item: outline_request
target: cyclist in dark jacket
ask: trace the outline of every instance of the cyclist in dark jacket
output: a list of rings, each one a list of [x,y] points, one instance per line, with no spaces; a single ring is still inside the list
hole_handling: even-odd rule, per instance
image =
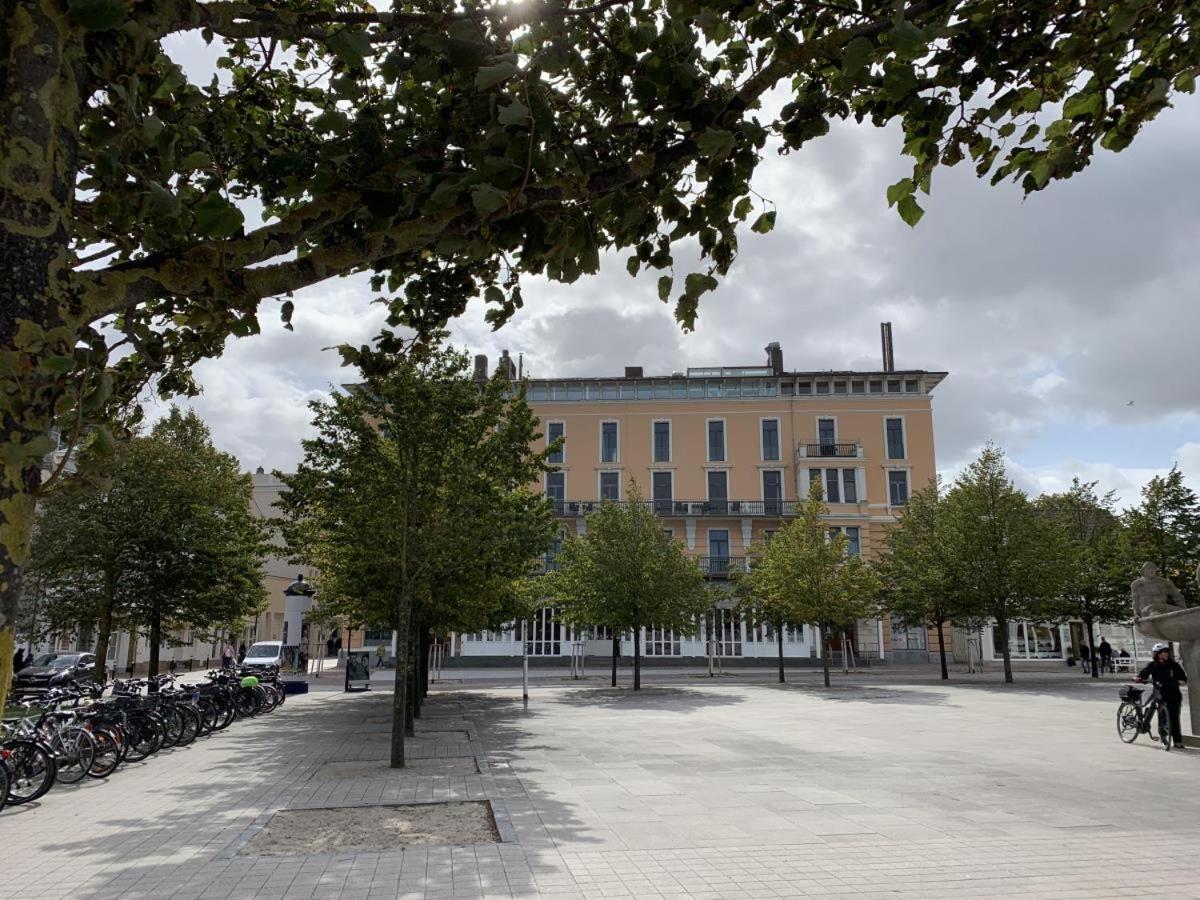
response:
[[[1161,642],[1155,644],[1152,649],[1153,655],[1151,662],[1138,673],[1136,680],[1140,682],[1153,681],[1158,687],[1164,703],[1169,713],[1173,744],[1177,748],[1183,748],[1181,720],[1182,690],[1179,684],[1187,682],[1186,674],[1181,666],[1171,658],[1169,645]]]

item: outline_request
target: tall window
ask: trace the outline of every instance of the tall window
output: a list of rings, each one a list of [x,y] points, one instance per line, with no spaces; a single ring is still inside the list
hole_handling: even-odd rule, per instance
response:
[[[652,475],[652,498],[656,512],[661,515],[670,514],[672,505],[673,491],[673,473],[668,471],[654,471]]]
[[[761,424],[762,432],[762,458],[766,461],[776,461],[780,459],[779,419],[764,419]]]
[[[857,488],[856,473],[854,469],[842,469],[843,501],[847,503],[858,503]]]
[[[546,495],[552,501],[556,514],[562,514],[563,510],[565,494],[565,473],[561,472],[551,472],[546,474]]]
[[[601,422],[601,462],[610,463],[618,461],[618,422]]]
[[[893,506],[901,506],[907,504],[908,494],[908,472],[900,470],[893,470],[888,472],[889,496],[889,503]]]
[[[725,447],[725,425],[723,421],[711,419],[708,423],[708,461],[722,461],[726,460]]]
[[[728,572],[730,547],[728,529],[709,529],[709,572],[713,574],[724,574]]]
[[[547,425],[547,441],[548,445],[553,443],[565,435],[565,426],[563,422],[549,422]],[[554,464],[562,464],[564,460],[565,449],[562,447],[551,453],[548,458],[548,462]]]
[[[888,459],[906,459],[903,420],[899,418],[886,418],[885,424]]]
[[[619,500],[619,484],[620,472],[600,472],[600,501],[609,500],[614,501]]]
[[[835,469],[827,469],[825,472],[825,500],[829,503],[836,503],[840,502],[839,478],[839,470]]]
[[[669,421],[655,421],[653,425],[653,461],[657,463],[669,462],[671,455],[671,425]]]
[[[853,527],[846,527],[844,531],[847,538],[847,551],[850,556],[859,556],[861,553],[860,528],[855,526]]]
[[[821,447],[821,451],[823,455],[831,456],[835,453],[836,433],[836,423],[834,419],[830,418],[822,418],[818,420],[818,442]]]
[[[708,498],[710,511],[720,513],[726,511],[728,498],[728,473],[724,471],[708,471],[707,476]]]
[[[767,470],[762,473],[763,483],[764,515],[782,515],[782,475],[781,471]]]

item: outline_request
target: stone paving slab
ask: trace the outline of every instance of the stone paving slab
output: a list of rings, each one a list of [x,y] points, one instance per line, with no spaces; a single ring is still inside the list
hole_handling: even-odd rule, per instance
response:
[[[1032,678],[1012,687],[983,683],[947,686],[842,676],[829,692],[806,681],[786,686],[721,682],[655,686],[639,693],[593,685],[537,686],[527,707],[517,687],[446,687],[430,697],[419,732],[465,731],[468,739],[411,741],[408,755],[418,761],[470,756],[479,760],[479,774],[405,773],[390,777],[317,778],[327,763],[381,763],[387,745],[363,740],[362,729],[390,712],[391,695],[323,692],[293,698],[276,713],[120,770],[110,780],[57,788],[37,804],[0,812],[0,898],[417,897],[1057,897],[1200,896],[1200,753],[1165,753],[1146,742],[1123,746],[1115,735],[1115,686]],[[252,858],[237,854],[277,811],[452,801],[490,801],[502,843]]]

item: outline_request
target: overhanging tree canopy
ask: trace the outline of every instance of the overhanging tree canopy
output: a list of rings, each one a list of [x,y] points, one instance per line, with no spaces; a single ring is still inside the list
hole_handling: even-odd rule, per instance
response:
[[[844,117],[901,123],[914,172],[886,192],[906,222],[916,222],[934,169],[970,158],[981,175],[1017,179],[1028,192],[1083,169],[1098,145],[1120,151],[1178,90],[1192,91],[1200,55],[1193,3],[1182,0],[1081,5],[1068,0],[1013,4],[991,0],[716,3],[699,0],[533,0],[521,3],[410,3],[389,11],[342,0],[0,0],[0,257],[8,267],[0,292],[0,658],[9,657],[20,567],[26,558],[39,469],[56,418],[74,435],[156,379],[163,392],[192,391],[191,364],[219,352],[226,337],[259,331],[259,304],[331,277],[369,270],[391,311],[390,323],[432,330],[482,294],[497,326],[521,306],[520,275],[543,274],[565,283],[596,270],[603,248],[631,248],[629,267],[662,270],[657,287],[686,327],[737,253],[736,224],[754,215],[754,231],[770,230],[775,213],[755,207],[749,181],[769,142],[794,151]],[[194,84],[179,63],[180,43],[196,37],[220,47],[219,78]],[[674,277],[672,246],[685,238],[699,243],[702,269]],[[262,207],[263,224],[246,224],[242,201]],[[763,104],[768,95],[785,98],[778,111]]]

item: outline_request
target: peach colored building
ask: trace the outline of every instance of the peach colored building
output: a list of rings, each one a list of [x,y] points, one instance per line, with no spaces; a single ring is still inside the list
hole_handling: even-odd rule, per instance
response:
[[[829,506],[829,526],[848,535],[851,551],[874,557],[886,529],[913,490],[929,483],[936,475],[931,394],[947,373],[921,370],[892,370],[889,328],[885,330],[884,364],[876,371],[785,371],[779,344],[768,345],[765,365],[690,368],[685,372],[651,374],[631,365],[621,376],[528,380],[526,392],[548,442],[563,437],[563,450],[552,459],[559,469],[544,476],[542,488],[556,505],[563,539],[586,530],[585,515],[603,500],[625,501],[630,480],[710,577],[721,582],[746,563],[747,548],[785,523],[819,480]],[[926,638],[922,629],[892,635],[888,622],[864,621],[850,638],[860,656],[925,659]],[[717,653],[731,657],[775,657],[778,648],[768,626],[743,619],[725,609],[717,625]],[[601,634],[576,634],[556,621],[548,609],[535,626],[529,650],[536,655],[569,655],[573,643],[596,641],[586,652],[604,653]],[[704,656],[708,637],[647,631],[643,644],[650,656]],[[505,632],[462,636],[461,655],[506,655],[520,652],[519,636]],[[814,654],[817,647],[809,628],[787,636],[786,654],[800,658]]]

